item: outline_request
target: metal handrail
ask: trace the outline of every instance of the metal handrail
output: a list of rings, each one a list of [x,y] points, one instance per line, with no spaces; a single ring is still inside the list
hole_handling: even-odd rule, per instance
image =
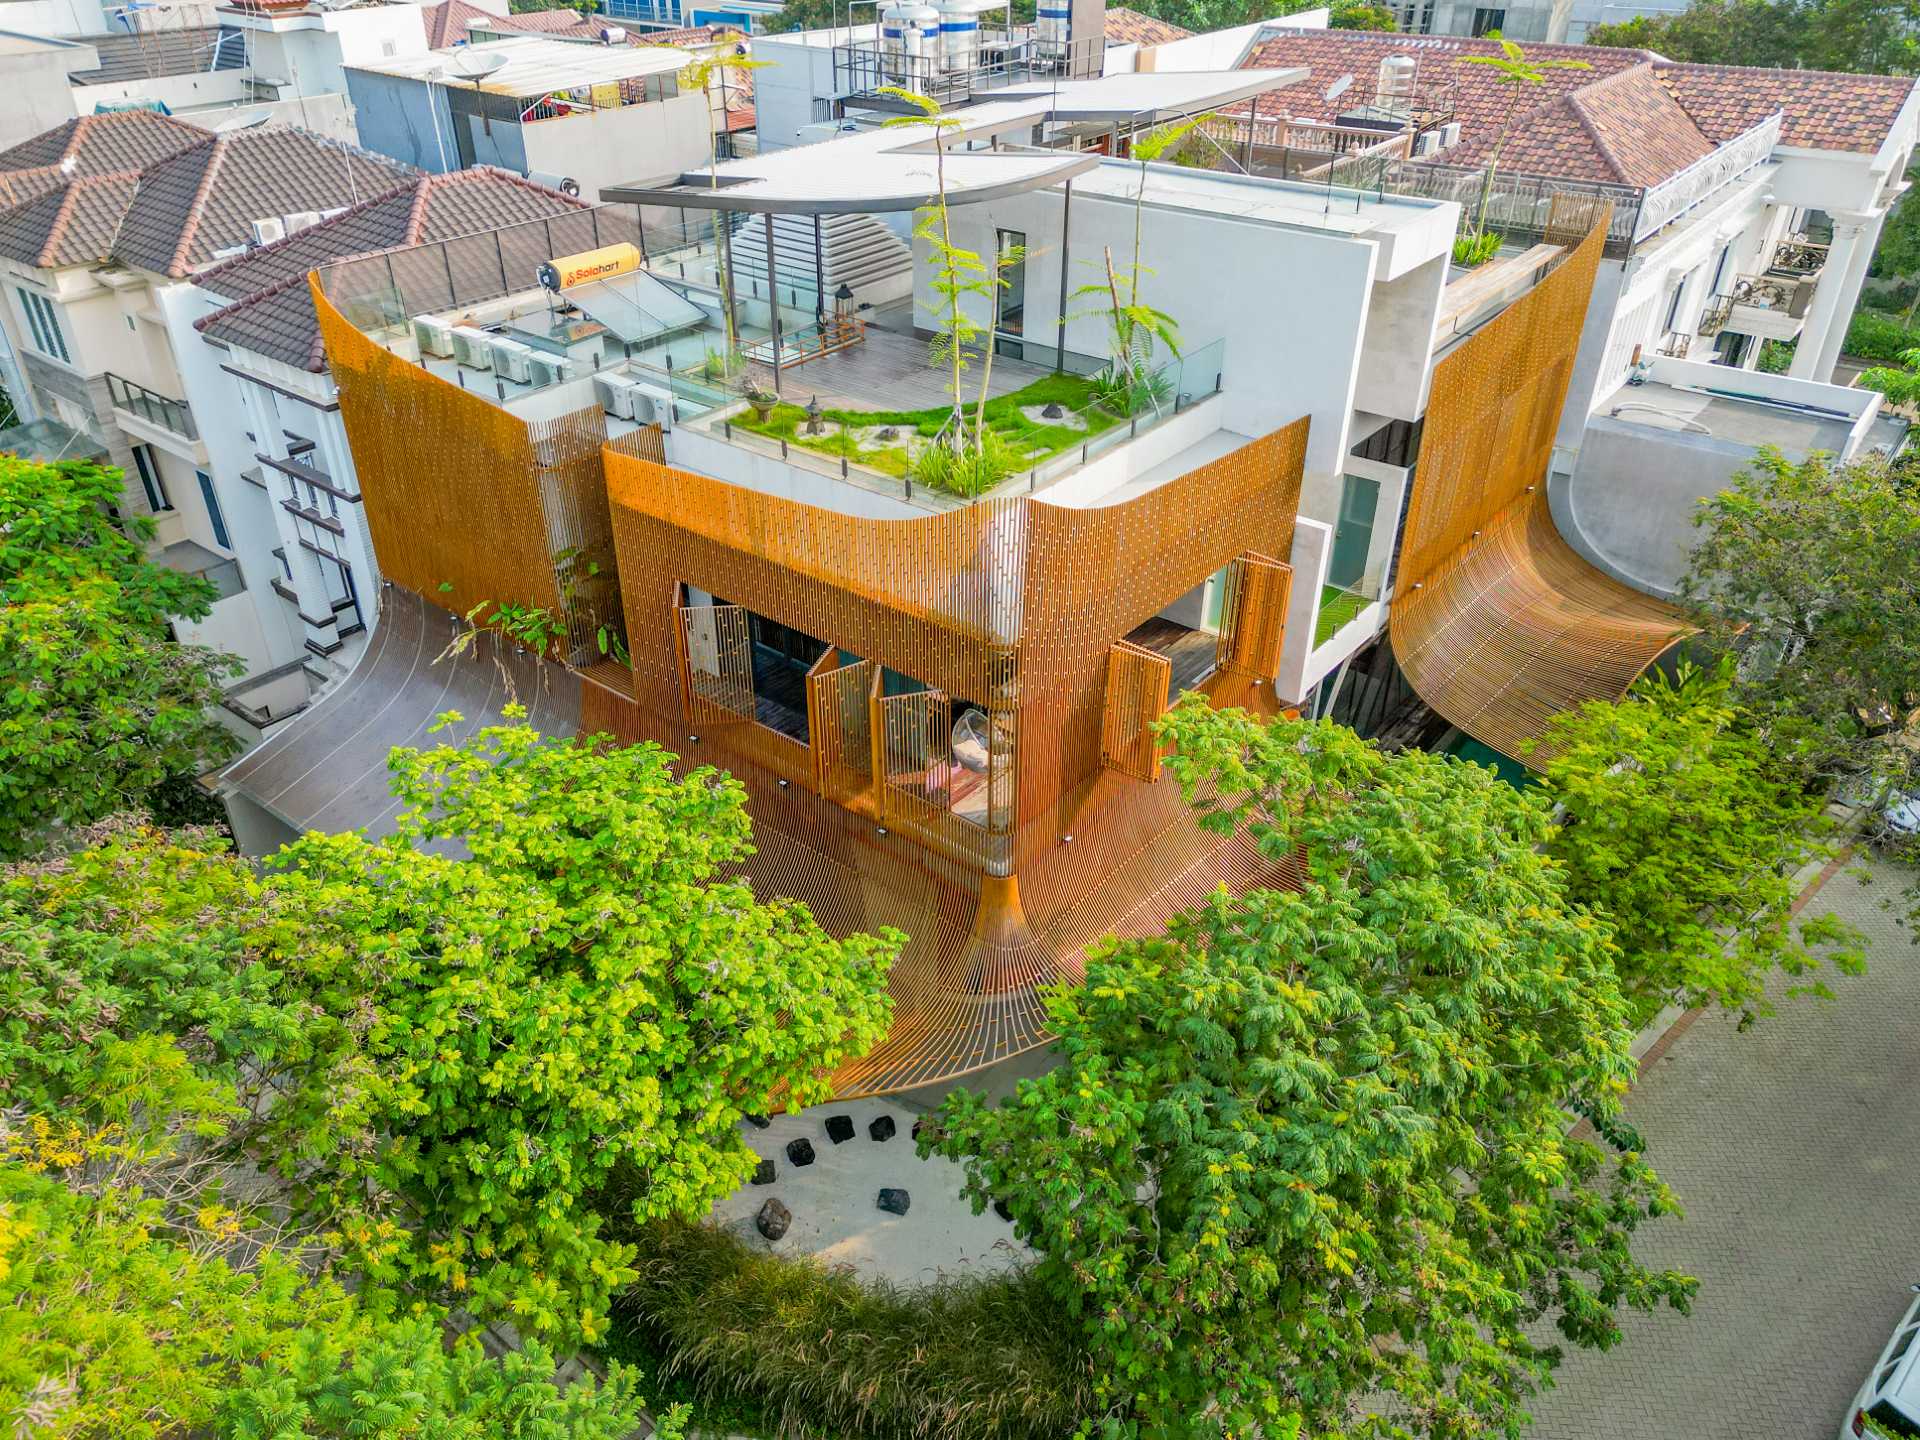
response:
[[[114,408],[158,426],[189,440],[199,440],[196,422],[186,401],[162,395],[112,372],[105,372],[110,400]]]

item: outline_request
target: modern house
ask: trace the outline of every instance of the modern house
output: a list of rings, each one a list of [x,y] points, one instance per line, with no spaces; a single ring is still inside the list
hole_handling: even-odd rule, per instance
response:
[[[580,44],[541,36],[511,35],[478,46],[348,66],[345,71],[362,145],[435,174],[482,163],[553,180],[584,196],[631,176],[635,156],[660,175],[677,174],[708,158],[712,123],[705,94],[681,91],[678,78],[690,56],[670,46]]]
[[[1272,860],[1201,829],[1162,766],[1151,726],[1185,690],[1270,713],[1311,690],[1324,577],[1356,447],[1421,433],[1419,485],[1407,495],[1408,457],[1383,448],[1377,517],[1361,562],[1431,595],[1517,517],[1565,562],[1561,578],[1607,641],[1602,662],[1536,690],[1561,705],[1620,690],[1685,628],[1672,608],[1598,572],[1554,539],[1543,485],[1612,213],[1604,198],[1562,196],[1525,272],[1471,298],[1449,293],[1455,201],[1128,160],[1132,138],[1160,124],[1285,95],[1301,71],[1228,69],[1014,83],[955,113],[936,157],[930,129],[864,130],[657,183],[609,186],[602,207],[465,240],[393,250],[317,269],[312,291],[380,574],[380,623],[353,674],[225,772],[220,785],[248,848],[267,849],[306,827],[389,826],[383,756],[454,708],[470,729],[516,698],[546,731],[604,732],[728,769],[749,789],[760,891],[802,897],[832,929],[896,925],[911,938],[894,976],[895,1031],[837,1078],[843,1094],[888,1093],[943,1081],[1045,1043],[1038,985],[1078,974],[1084,946],[1102,934],[1147,932],[1215,886],[1276,875]],[[972,315],[992,340],[961,377],[970,423],[995,425],[1012,468],[977,494],[949,488],[932,465],[956,399],[927,359],[927,331],[943,324],[935,255],[900,244],[887,222],[928,204],[942,184],[955,243],[1005,260],[999,305]],[[1148,302],[1179,321],[1180,350],[1117,344],[1111,314],[1075,290],[1131,258],[1137,226]],[[544,609],[566,636],[543,661],[482,636],[475,656],[438,660],[464,614],[484,600]],[[1437,652],[1422,679],[1441,690],[1481,674]],[[1279,272],[1309,284],[1233,283]],[[498,267],[465,263],[476,244]]]

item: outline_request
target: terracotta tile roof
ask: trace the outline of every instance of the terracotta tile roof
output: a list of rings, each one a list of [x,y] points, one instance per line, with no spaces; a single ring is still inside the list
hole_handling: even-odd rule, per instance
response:
[[[63,186],[69,178],[58,165],[46,165],[30,169],[14,171],[0,171],[0,210],[15,205]]]
[[[604,23],[585,20],[579,12],[570,8],[499,16],[463,0],[442,0],[439,4],[423,6],[422,13],[428,49],[440,49],[467,43],[474,23],[481,22],[481,28],[502,32],[537,34],[597,41]]]
[[[631,32],[633,43],[643,45],[663,45],[686,48],[697,48],[719,44],[729,39],[745,39],[744,33],[737,26],[710,24],[671,30],[643,31]]]
[[[96,263],[109,256],[121,219],[140,179],[135,171],[85,176],[0,213],[0,255],[23,264],[47,268]]]
[[[1109,7],[1106,12],[1104,32],[1107,44],[1134,44],[1152,46],[1190,37],[1194,32],[1133,9],[1122,7]]]
[[[194,283],[234,302],[195,323],[210,339],[319,373],[327,367],[307,282],[308,271],[338,259],[468,235],[586,207],[584,202],[493,167],[479,167],[443,175],[423,176],[394,187],[318,225],[199,273]]]
[[[1541,83],[1522,92],[1501,163],[1508,168],[1563,178],[1650,186],[1661,182],[1778,110],[1784,111],[1783,143],[1834,150],[1877,151],[1916,84],[1912,78],[1674,64],[1643,50],[1537,44],[1525,47],[1528,58],[1582,61],[1589,69],[1547,69]],[[1461,142],[1433,157],[1438,164],[1478,165],[1493,148],[1515,99],[1492,67],[1463,63],[1471,56],[1500,54],[1497,41],[1277,27],[1265,31],[1242,66],[1305,66],[1305,80],[1257,101],[1261,116],[1329,121],[1373,95],[1381,62],[1392,55],[1416,60],[1416,85],[1424,95],[1449,94]],[[1324,98],[1328,88],[1349,75],[1354,83],[1331,103]]]
[[[17,172],[67,164],[66,174],[81,176],[138,170],[207,138],[206,130],[155,112],[143,110],[79,116],[0,153],[0,171]]]
[[[1656,74],[1712,140],[1727,141],[1763,120],[1776,109],[1783,112],[1782,142],[1789,146],[1870,153],[1878,150],[1917,82],[1911,77],[1667,63],[1656,64]]]
[[[417,173],[401,163],[294,128],[277,126],[205,136],[201,142],[144,170],[111,252],[117,261],[180,278],[212,262],[217,250],[249,242],[252,220],[297,212],[343,208]]]
[[[1602,180],[1633,186],[1653,186],[1712,152],[1714,144],[1654,76],[1651,65],[1639,65],[1599,79],[1526,113],[1515,124],[1500,159],[1501,166],[1518,171],[1572,178]],[[1446,154],[1447,163],[1482,164],[1498,137],[1497,129],[1485,129]]]

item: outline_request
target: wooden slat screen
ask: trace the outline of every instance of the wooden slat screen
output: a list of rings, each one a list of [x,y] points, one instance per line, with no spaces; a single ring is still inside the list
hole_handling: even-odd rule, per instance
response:
[[[1103,723],[1102,759],[1108,767],[1141,780],[1157,781],[1161,766],[1161,752],[1152,728],[1167,709],[1171,677],[1170,660],[1123,639],[1109,648],[1107,694]]]
[[[1263,681],[1271,681],[1277,676],[1292,582],[1292,567],[1265,555],[1250,554],[1238,557],[1228,566],[1216,650],[1216,664],[1224,671]]]
[[[1393,650],[1414,690],[1438,713],[1478,740],[1538,768],[1548,757],[1538,742],[1552,716],[1594,698],[1614,699],[1688,627],[1676,609],[1604,576],[1575,554],[1554,528],[1546,492],[1547,472],[1606,232],[1608,214],[1588,212],[1590,229],[1546,279],[1436,364],[1390,617]]]
[[[688,722],[696,724],[727,723],[755,719],[756,711],[749,614],[741,605],[676,606],[675,614]]]

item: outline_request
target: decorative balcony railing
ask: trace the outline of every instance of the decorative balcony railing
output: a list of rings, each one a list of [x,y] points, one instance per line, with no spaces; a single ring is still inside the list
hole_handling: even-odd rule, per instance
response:
[[[1759,311],[1791,320],[1803,319],[1811,306],[1815,285],[1813,278],[1768,274],[1739,276],[1731,291],[1716,298],[1703,314],[1697,331],[1702,338],[1712,337],[1728,327],[1738,329],[1736,310]]]
[[[1777,246],[1768,273],[1797,276],[1816,277],[1824,270],[1830,246],[1799,238],[1784,242]]]
[[[1680,359],[1687,359],[1694,336],[1690,334],[1673,334],[1668,337],[1668,343],[1656,351],[1657,354],[1671,358]]]
[[[1779,143],[1782,117],[1778,111],[1668,179],[1642,192],[1637,222],[1631,235],[1635,243],[1658,232],[1734,181],[1765,163]]]
[[[190,407],[185,401],[162,395],[108,371],[105,376],[111,402],[115,409],[191,441],[200,439]]]

